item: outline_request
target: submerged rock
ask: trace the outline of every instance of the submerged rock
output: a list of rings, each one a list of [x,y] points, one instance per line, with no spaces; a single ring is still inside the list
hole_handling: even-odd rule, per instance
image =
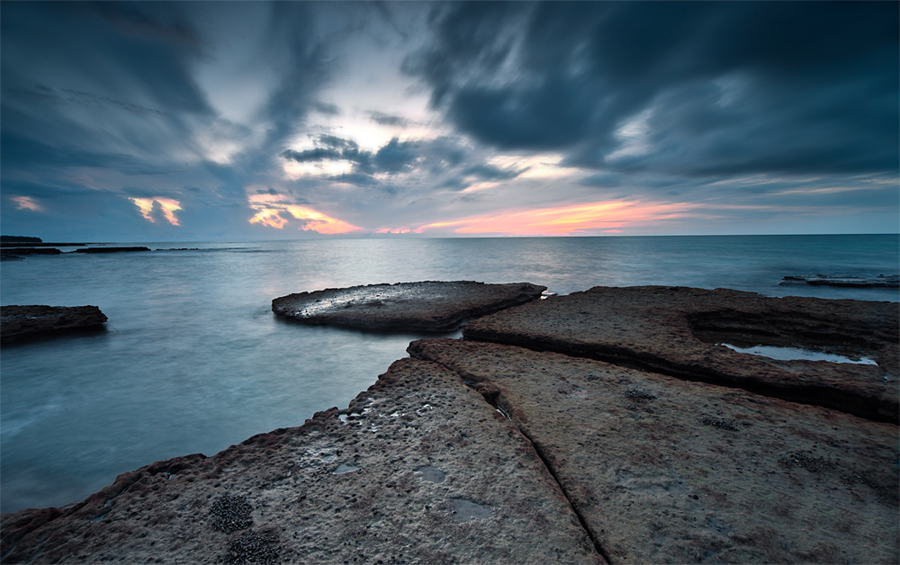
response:
[[[898,558],[898,431],[894,424],[874,422],[826,408],[798,404],[737,389],[679,379],[582,358],[512,346],[444,339],[414,341],[409,350],[414,357],[442,364],[483,389],[493,389],[496,404],[533,443],[610,563],[896,563]]]
[[[302,426],[259,435],[209,458],[197,454],[160,462],[119,476],[114,484],[78,504],[61,509],[27,510],[2,516],[2,562],[111,562],[234,563],[603,563],[569,503],[527,439],[455,373],[433,363],[406,358],[397,362],[346,409],[321,412]]]
[[[274,299],[271,308],[277,316],[309,324],[326,324],[373,330],[446,331],[456,329],[467,320],[505,308],[538,299],[546,287],[526,283],[490,284],[468,281],[445,282],[428,281],[422,282],[371,285],[297,293]]]
[[[900,413],[898,384],[900,341],[900,303],[790,297],[776,298],[725,289],[707,290],[679,287],[648,286],[619,288],[601,287],[527,304],[475,320],[462,329],[465,338],[519,345],[615,362],[685,379],[733,386],[788,400],[829,407],[874,420],[897,422]],[[852,357],[863,356],[877,361],[877,366],[804,360],[779,360],[734,351],[720,343],[746,347],[758,345],[810,348]]]
[[[25,306],[11,305],[0,307],[0,340],[4,345],[8,343],[59,335],[75,331],[100,328],[107,321],[107,317],[95,306],[63,307],[54,307],[43,305],[29,305]]]

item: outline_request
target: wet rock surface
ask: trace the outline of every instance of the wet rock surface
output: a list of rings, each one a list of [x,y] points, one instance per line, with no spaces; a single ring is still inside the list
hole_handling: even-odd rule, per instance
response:
[[[75,332],[100,328],[107,321],[107,317],[95,306],[63,307],[54,307],[43,305],[29,305],[25,306],[11,305],[0,307],[0,340],[4,345],[10,343],[19,343],[30,340],[57,336]]]
[[[455,374],[434,363],[404,358],[343,410],[322,411],[301,427],[278,430],[251,438],[212,457],[195,455],[159,462],[119,476],[114,484],[73,507],[23,511],[2,516],[2,562],[7,563],[34,562],[207,563],[603,563],[566,498],[524,435]]]
[[[898,557],[898,430],[894,424],[874,422],[825,408],[794,403],[732,388],[687,381],[592,360],[504,345],[440,339],[414,342],[409,349],[415,357],[440,363],[461,375],[476,388],[492,391],[496,403],[534,444],[610,563],[657,563],[740,562],[897,563]]]
[[[513,308],[468,323],[462,331],[467,339],[504,343],[609,361],[682,378],[732,386],[788,400],[828,407],[875,420],[897,422],[900,414],[898,380],[900,306],[896,303],[790,297],[776,298],[725,289],[707,290],[678,287],[596,287],[587,291],[559,296]],[[853,357],[862,355],[878,362],[874,366],[804,360],[783,361],[734,351],[718,343],[727,343],[741,347],[756,345],[809,348]]]
[[[456,329],[466,320],[539,298],[546,287],[526,283],[490,284],[467,281],[445,282],[428,281],[409,283],[382,284],[297,293],[275,299],[272,303],[273,312],[280,317],[308,324],[325,324],[372,330],[399,330],[444,331]]]

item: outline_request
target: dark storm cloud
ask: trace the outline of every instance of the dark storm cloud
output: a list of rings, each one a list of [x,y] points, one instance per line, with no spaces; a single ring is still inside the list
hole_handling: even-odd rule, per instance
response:
[[[101,2],[22,2],[3,5],[0,35],[2,42],[2,83],[0,137],[3,195],[35,197],[45,210],[39,214],[4,204],[4,221],[11,225],[24,220],[52,231],[69,209],[82,214],[83,222],[65,222],[69,229],[82,229],[89,218],[98,229],[114,234],[136,230],[146,222],[127,197],[169,197],[178,200],[185,209],[179,212],[185,237],[200,230],[240,230],[252,213],[247,207],[246,186],[259,183],[258,176],[266,174],[285,137],[296,133],[310,112],[339,115],[337,106],[316,101],[317,90],[328,80],[327,39],[317,36],[314,10],[306,5],[283,3],[220,6],[213,4]],[[268,95],[258,112],[239,124],[225,118],[213,107],[197,80],[199,67],[215,67],[230,43],[239,43],[248,57],[260,61]],[[251,37],[224,37],[219,27],[207,25],[208,14],[234,7],[235,13],[224,20],[240,18],[242,12],[252,12],[263,26]],[[133,187],[122,186],[121,174],[135,177]],[[231,80],[258,80],[260,76],[240,77]],[[232,152],[224,159],[220,147]],[[73,193],[83,200],[74,206]],[[24,179],[41,179],[28,186]]]
[[[281,155],[285,158],[301,163],[310,162],[317,162],[325,160],[343,159],[343,153],[334,149],[324,148],[315,148],[308,150],[301,151],[285,150]]]
[[[170,152],[196,152],[189,139],[196,120],[213,120],[215,114],[191,76],[191,65],[204,55],[203,40],[189,24],[177,5],[46,3],[4,4],[2,23],[2,100],[2,157],[4,168],[39,164],[43,167],[107,167],[131,174],[171,168],[167,163]]]
[[[297,131],[311,109],[328,112],[338,108],[314,100],[316,93],[328,76],[328,56],[326,44],[316,39],[313,14],[308,6],[301,2],[273,2],[271,6],[268,37],[265,52],[269,63],[276,67],[281,81],[270,96],[263,113],[270,126],[268,140],[270,144],[278,143]]]
[[[414,142],[401,142],[396,138],[392,138],[389,143],[381,147],[375,154],[372,160],[377,170],[383,171],[391,173],[396,173],[409,168],[413,162],[417,160],[417,150],[418,148]]]
[[[423,79],[432,89],[432,106],[443,111],[458,128],[483,142],[505,150],[563,150],[568,164],[626,171],[652,171],[690,175],[727,175],[752,172],[819,173],[879,171],[896,173],[898,166],[898,4],[893,2],[839,3],[826,2],[766,3],[587,2],[534,4],[480,2],[443,6],[435,10],[432,46],[407,58],[404,70]]]

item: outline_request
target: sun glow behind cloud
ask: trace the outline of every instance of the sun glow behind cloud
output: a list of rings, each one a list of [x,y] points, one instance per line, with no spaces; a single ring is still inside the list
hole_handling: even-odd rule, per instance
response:
[[[11,200],[17,203],[17,209],[22,210],[28,210],[33,211],[40,212],[44,211],[42,207],[30,197],[26,196],[20,196],[18,197],[12,197]]]
[[[154,203],[158,204],[161,209],[164,216],[169,223],[175,226],[179,226],[180,224],[174,213],[182,208],[179,201],[168,198],[129,198],[139,209],[143,217],[152,223],[156,223],[152,214],[154,207]]]
[[[529,236],[548,235],[583,235],[597,233],[622,233],[622,229],[642,224],[686,217],[696,205],[681,203],[650,203],[623,201],[609,201],[566,206],[512,211],[473,216],[453,221],[427,224],[416,229],[415,233],[422,233],[427,230],[448,231],[461,234],[495,234]]]
[[[304,223],[299,229],[306,231],[314,231],[321,234],[341,234],[363,229],[346,222],[333,218],[307,207],[291,204],[284,195],[256,194],[248,197],[250,207],[257,212],[249,221],[255,224],[259,224],[277,229],[282,229],[289,223],[289,219],[285,217],[285,213]]]

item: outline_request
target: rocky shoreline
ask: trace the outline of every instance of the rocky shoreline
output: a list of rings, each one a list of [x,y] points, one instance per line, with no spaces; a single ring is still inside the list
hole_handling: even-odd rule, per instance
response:
[[[430,339],[411,343],[408,358],[396,362],[346,408],[319,412],[302,426],[257,435],[214,456],[192,455],[155,463],[119,476],[114,484],[79,503],[64,508],[30,509],[1,516],[0,560],[5,563],[44,562],[339,563],[593,563],[814,562],[897,563],[898,559],[898,430],[896,418],[899,304],[793,298],[776,299],[732,291],[658,287],[600,288],[513,306],[464,325],[462,340]],[[816,361],[780,361],[744,354],[715,343],[796,344],[873,357],[877,366]]]

